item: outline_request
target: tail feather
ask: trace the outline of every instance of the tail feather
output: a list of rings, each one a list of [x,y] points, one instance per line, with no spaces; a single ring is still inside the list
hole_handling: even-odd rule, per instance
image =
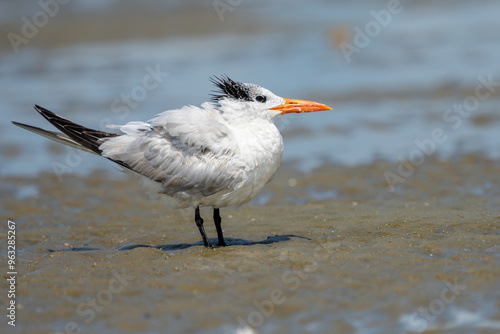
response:
[[[67,136],[66,134],[47,130],[29,125],[13,121],[12,123],[24,129],[45,137],[60,143],[79,149],[85,151],[95,154],[99,154],[94,151],[76,142]]]
[[[34,108],[46,119],[53,125],[63,133],[60,133],[46,130],[26,124],[16,122],[12,122],[18,126],[29,131],[33,132],[53,140],[76,148],[102,156],[102,152],[99,148],[102,142],[101,139],[119,136],[116,134],[90,129],[70,121],[42,107],[35,105]],[[121,161],[107,158],[110,160],[128,169],[132,169],[127,164]]]

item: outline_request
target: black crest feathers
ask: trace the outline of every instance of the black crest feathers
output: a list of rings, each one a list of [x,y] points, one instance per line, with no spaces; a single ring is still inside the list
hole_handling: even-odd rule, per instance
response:
[[[226,75],[220,76],[222,77],[212,76],[209,80],[218,88],[211,96],[212,101],[216,102],[224,98],[231,98],[239,100],[248,101],[252,101],[248,88],[244,84],[232,80]]]

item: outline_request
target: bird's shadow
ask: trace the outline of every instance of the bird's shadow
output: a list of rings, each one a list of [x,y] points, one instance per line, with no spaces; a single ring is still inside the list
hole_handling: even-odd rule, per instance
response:
[[[297,238],[309,240],[313,240],[306,237],[295,235],[276,235],[274,236],[270,236],[263,240],[257,241],[251,241],[242,239],[232,238],[225,238],[226,246],[249,246],[261,244],[269,244],[292,240],[290,238]],[[192,244],[186,243],[176,244],[172,244],[156,246],[144,244],[138,244],[126,246],[120,248],[117,250],[122,251],[131,250],[137,248],[152,248],[159,249],[165,251],[181,250],[196,246],[203,246],[203,242],[201,241]],[[73,247],[71,248],[56,250],[48,249],[49,252],[82,251],[102,250],[98,248],[88,247]],[[216,245],[218,239],[210,239],[210,244]],[[219,248],[219,246],[214,246],[214,248]]]

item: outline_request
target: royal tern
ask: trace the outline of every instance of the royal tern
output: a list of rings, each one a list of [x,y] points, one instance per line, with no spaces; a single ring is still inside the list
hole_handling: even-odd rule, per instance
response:
[[[278,170],[284,147],[282,137],[274,123],[282,114],[330,110],[328,106],[310,101],[281,98],[264,88],[254,84],[236,82],[225,76],[210,79],[217,88],[210,102],[203,103],[201,107],[189,106],[163,112],[147,122],[136,121],[121,125],[108,126],[120,130],[121,134],[111,133],[90,129],[72,122],[36,105],[35,109],[62,133],[50,131],[17,122],[12,123],[25,129],[67,145],[102,156],[120,165],[124,170],[142,178],[149,193],[162,195],[169,206],[180,208],[195,208],[195,222],[200,232],[205,247],[212,247],[207,237],[199,207],[213,207],[213,217],[218,237],[218,246],[226,246],[223,235],[219,208],[242,205],[255,197]]]

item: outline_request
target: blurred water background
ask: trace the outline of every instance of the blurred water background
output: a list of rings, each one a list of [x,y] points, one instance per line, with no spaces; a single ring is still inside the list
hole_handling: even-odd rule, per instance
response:
[[[497,160],[500,156],[499,114],[500,94],[500,1],[339,1],[277,1],[217,0],[213,1],[105,0],[0,0],[0,175],[3,218],[21,222],[20,268],[20,326],[32,333],[64,328],[64,321],[80,317],[74,312],[79,302],[97,294],[110,268],[137,268],[141,280],[130,286],[137,291],[110,305],[85,331],[117,333],[127,326],[150,333],[201,328],[213,333],[237,333],[236,315],[252,314],[254,298],[268,298],[270,288],[285,286],[281,273],[300,269],[313,257],[312,242],[334,247],[332,258],[304,283],[297,298],[292,298],[266,322],[261,332],[313,333],[326,332],[364,333],[414,333],[497,333],[500,326],[498,288],[499,184]],[[200,241],[189,214],[189,223],[183,225],[178,211],[165,218],[165,208],[137,195],[137,184],[124,180],[111,162],[67,148],[14,126],[12,120],[54,130],[32,107],[36,103],[84,126],[106,130],[106,125],[149,119],[162,111],[206,102],[213,87],[208,77],[225,74],[238,81],[257,83],[284,97],[307,99],[331,105],[333,111],[287,115],[277,122],[285,140],[284,168],[256,200],[246,208],[224,210],[229,235],[253,239],[278,234],[295,233],[312,237],[271,246],[229,247],[212,252],[197,249],[173,254],[117,252],[121,245]],[[423,164],[402,190],[386,192],[385,171]],[[467,291],[451,304],[443,295],[443,282],[467,285]],[[84,245],[107,250],[87,253],[60,252],[53,258],[46,250]],[[442,299],[448,304],[422,326],[421,307],[430,308]],[[298,179],[296,169],[315,172]],[[68,175],[68,182],[56,182],[54,175]]]
[[[146,120],[163,111],[189,104],[199,105],[207,99],[212,87],[208,79],[212,75],[226,74],[238,81],[257,83],[284,97],[315,100],[333,106],[333,111],[304,115],[290,115],[278,122],[285,139],[284,163],[307,171],[328,162],[352,165],[369,163],[375,159],[398,161],[435,154],[430,143],[428,154],[414,142],[429,139],[436,128],[445,132],[434,148],[438,155],[447,158],[473,151],[497,158],[500,154],[499,116],[500,78],[500,3],[493,1],[402,1],[395,7],[386,1],[213,1],[64,1],[0,1],[0,146],[2,175],[35,175],[42,171],[54,171],[54,162],[72,167],[71,173],[88,174],[96,168],[113,169],[112,164],[95,157],[79,157],[59,145],[13,126],[10,120],[51,128],[31,107],[36,103],[85,126],[105,129],[106,123],[121,124],[134,120]],[[488,80],[494,83],[480,89],[481,98],[477,98],[477,86]],[[156,82],[146,80],[149,72],[161,73]],[[461,114],[453,106],[466,104]]]

